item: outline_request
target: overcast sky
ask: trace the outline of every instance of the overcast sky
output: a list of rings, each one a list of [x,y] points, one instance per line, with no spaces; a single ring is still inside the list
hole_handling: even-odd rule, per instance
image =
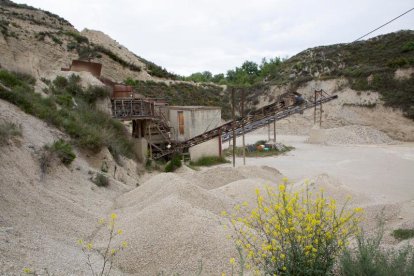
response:
[[[259,63],[263,57],[289,57],[307,48],[316,46],[350,42],[406,11],[414,7],[414,0],[350,0],[346,1],[324,0],[299,0],[295,1],[281,0],[127,0],[14,0],[19,3],[23,3],[55,13],[68,20],[79,30],[86,28],[103,31],[138,55],[166,68],[172,72],[184,75],[207,70],[213,73],[221,73],[240,65],[246,60],[251,60]],[[403,17],[368,37],[403,29],[414,29],[414,10]]]

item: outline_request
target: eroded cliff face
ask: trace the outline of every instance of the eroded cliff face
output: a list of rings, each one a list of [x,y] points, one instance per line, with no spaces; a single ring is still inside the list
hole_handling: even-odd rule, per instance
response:
[[[35,9],[5,5],[2,1],[0,7],[1,20],[0,25],[0,66],[9,70],[27,73],[39,79],[48,75],[50,71],[57,71],[69,67],[73,59],[83,59],[98,62],[103,64],[102,76],[117,82],[121,82],[127,78],[142,80],[164,81],[147,73],[146,64],[137,56],[108,36],[101,32],[86,29],[79,33],[69,22],[51,13]]]
[[[44,71],[66,67],[71,59],[76,58],[76,54],[67,51],[65,47],[67,42],[58,37],[55,33],[60,32],[76,32],[76,30],[67,22],[60,18],[51,16],[45,12],[37,10],[32,10],[21,8],[10,7],[1,5],[0,10],[2,29],[0,36],[0,65],[5,69],[28,73],[36,77],[40,77]]]

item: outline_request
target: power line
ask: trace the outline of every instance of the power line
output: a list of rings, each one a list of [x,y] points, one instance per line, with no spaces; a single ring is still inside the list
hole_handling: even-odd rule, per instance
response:
[[[389,24],[399,18],[412,11],[413,9],[414,11],[414,8],[412,8],[402,14],[396,17],[382,25],[366,34],[353,41],[354,42],[355,42],[367,36],[372,33]]]

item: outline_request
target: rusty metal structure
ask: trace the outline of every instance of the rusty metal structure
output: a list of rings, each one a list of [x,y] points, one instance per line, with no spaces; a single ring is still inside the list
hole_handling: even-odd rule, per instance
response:
[[[73,60],[69,68],[61,68],[62,71],[70,71],[79,72],[84,71],[89,72],[94,76],[97,78],[100,78],[102,69],[102,64],[88,61],[77,60]]]
[[[274,122],[295,114],[301,113],[305,110],[318,107],[325,103],[337,98],[337,95],[329,95],[324,90],[315,91],[315,95],[313,101],[309,100],[304,100],[300,94],[295,92],[290,92],[280,95],[274,102],[244,116],[235,119],[220,126],[187,140],[182,142],[172,141],[171,136],[172,129],[164,115],[163,110],[167,103],[159,99],[138,99],[131,97],[113,97],[111,101],[113,117],[121,120],[131,120],[133,123],[133,130],[132,135],[137,138],[144,137],[149,137],[150,151],[153,159],[158,159],[176,153],[181,153],[186,152],[189,148],[215,138],[219,137],[219,143],[225,142],[244,133],[248,133]]]

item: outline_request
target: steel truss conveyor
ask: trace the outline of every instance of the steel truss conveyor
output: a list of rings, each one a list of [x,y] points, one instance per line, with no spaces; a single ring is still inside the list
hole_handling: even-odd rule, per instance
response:
[[[304,110],[314,108],[332,100],[337,99],[338,95],[330,95],[322,90],[320,90],[315,92],[315,97],[314,101],[304,101],[302,98],[301,101],[296,100],[299,94],[295,93],[286,93],[278,97],[278,98],[275,102],[238,119],[226,123],[218,127],[180,143],[172,144],[170,148],[153,154],[153,159],[158,159],[165,156],[186,151],[191,147],[215,138],[220,137],[222,143],[228,141],[233,138],[233,123],[236,137],[240,136],[244,133],[248,133],[274,122],[298,113],[303,113]]]

